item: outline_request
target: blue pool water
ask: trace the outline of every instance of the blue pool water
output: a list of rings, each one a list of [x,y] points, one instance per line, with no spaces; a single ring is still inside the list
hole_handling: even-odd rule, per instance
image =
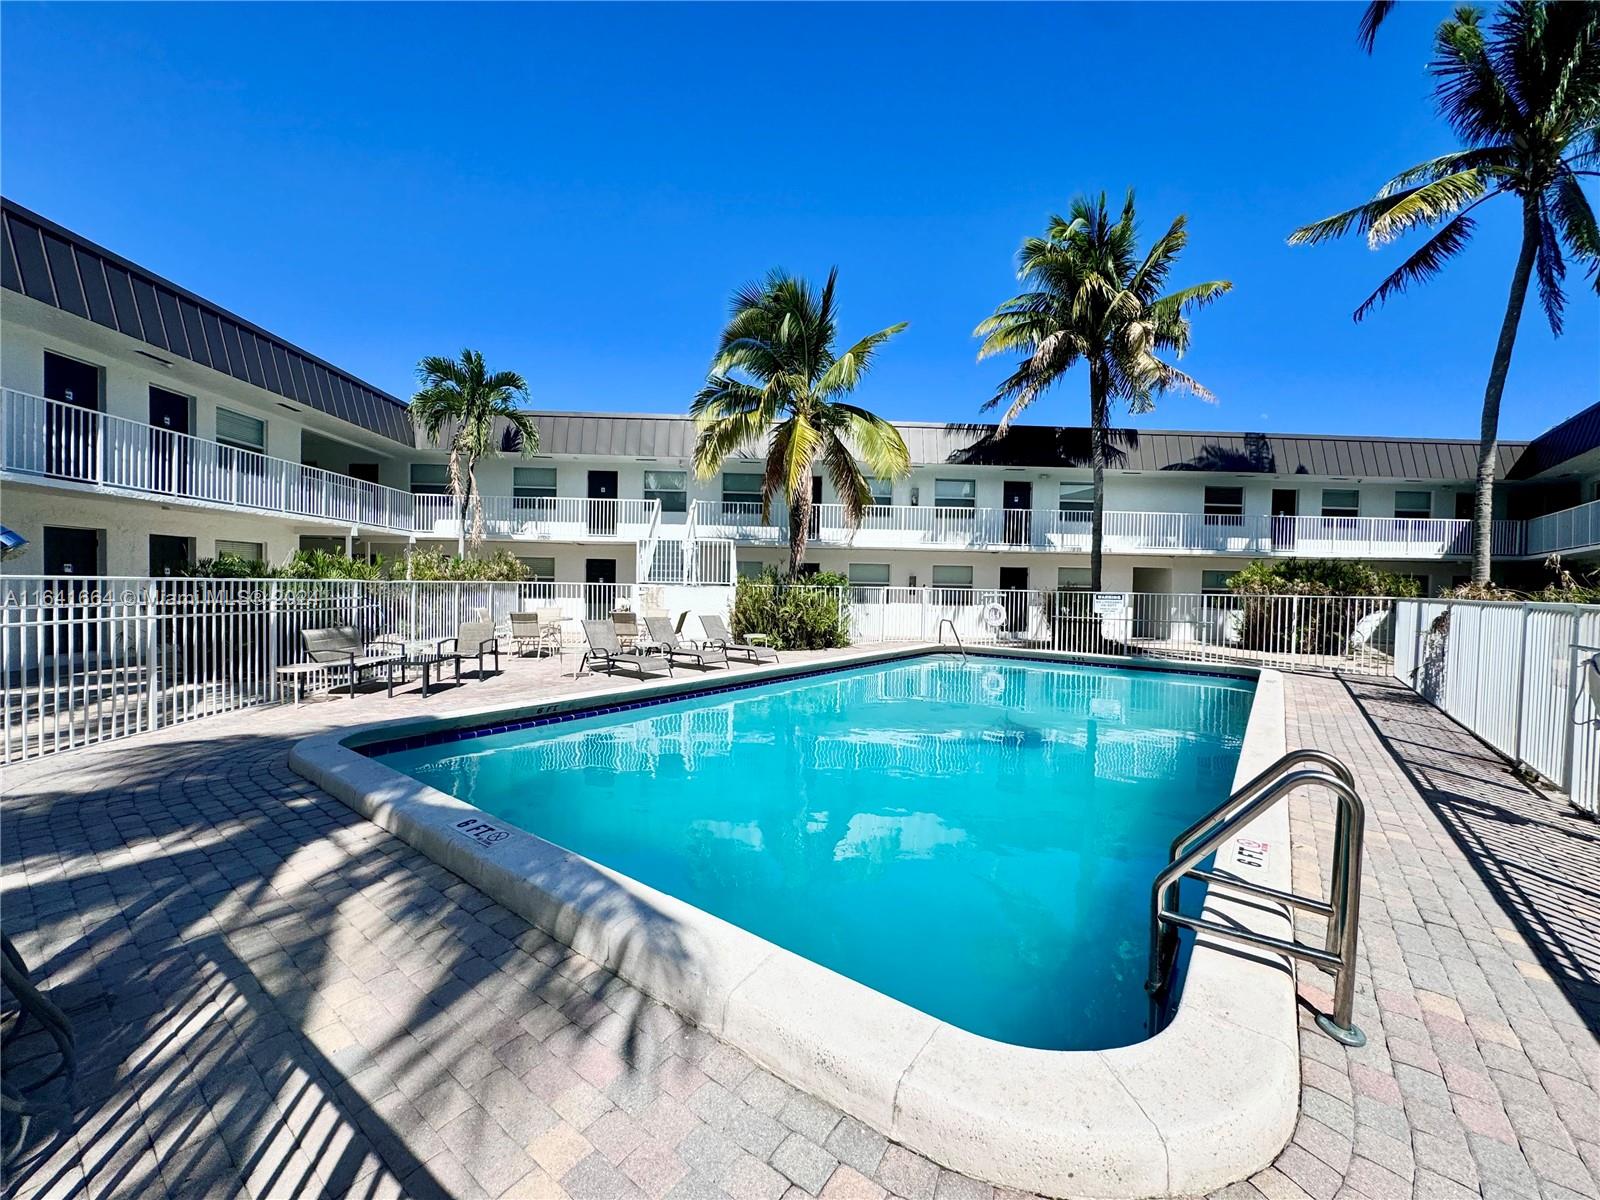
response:
[[[1173,837],[1230,791],[1254,684],[1233,678],[991,658],[932,655],[454,742],[378,754],[380,761],[525,830],[633,877],[952,1024],[1003,1041],[1047,1049],[1093,1049],[1128,1044],[1149,1034],[1144,992],[1149,887]]]

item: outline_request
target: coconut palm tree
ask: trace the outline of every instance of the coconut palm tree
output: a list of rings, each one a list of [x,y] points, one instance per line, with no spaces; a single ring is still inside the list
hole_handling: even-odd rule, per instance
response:
[[[480,459],[496,457],[503,451],[535,454],[540,441],[534,416],[519,405],[528,398],[524,378],[513,371],[488,372],[482,353],[464,348],[458,360],[436,355],[423,358],[417,368],[421,386],[410,401],[411,418],[436,447],[448,431],[450,488],[459,512],[458,554],[464,557],[469,543],[475,547],[483,540],[483,513],[475,472]]]
[[[1437,28],[1433,62],[1435,104],[1463,147],[1409,168],[1385,183],[1372,200],[1294,231],[1290,244],[1314,244],[1359,232],[1375,250],[1420,227],[1438,227],[1432,237],[1400,264],[1354,312],[1358,322],[1389,298],[1430,280],[1469,244],[1475,228],[1474,209],[1500,195],[1515,198],[1521,209],[1521,240],[1483,398],[1476,477],[1472,581],[1488,583],[1491,559],[1492,505],[1500,406],[1530,280],[1535,278],[1542,307],[1553,334],[1562,332],[1567,256],[1586,266],[1592,281],[1600,254],[1600,229],[1579,180],[1600,169],[1600,4],[1592,1],[1502,4],[1486,31],[1476,10],[1464,6]]]
[[[1091,586],[1098,591],[1102,583],[1104,470],[1122,457],[1109,421],[1113,406],[1119,403],[1134,415],[1152,409],[1156,397],[1173,390],[1187,392],[1208,400],[1213,397],[1199,383],[1157,355],[1163,351],[1179,358],[1190,346],[1189,314],[1232,289],[1231,282],[1215,280],[1164,293],[1168,277],[1187,242],[1186,218],[1180,214],[1143,255],[1139,251],[1133,191],[1129,191],[1119,219],[1112,220],[1104,192],[1094,201],[1083,195],[1073,200],[1068,217],[1051,216],[1044,238],[1027,238],[1018,252],[1018,279],[1031,290],[1004,302],[974,332],[983,339],[978,359],[1008,352],[1025,356],[983,408],[1005,407],[999,428],[1001,433],[1034,401],[1080,363],[1087,367],[1090,405],[1090,457],[1093,473],[1091,544]]]
[[[839,496],[846,520],[854,527],[872,501],[869,480],[861,464],[878,479],[902,478],[910,469],[909,453],[899,432],[886,420],[847,400],[868,370],[879,347],[907,327],[904,321],[867,336],[836,354],[835,267],[819,294],[808,282],[775,269],[762,281],[738,289],[706,381],[690,407],[699,429],[693,464],[699,479],[712,478],[731,454],[766,443],[762,492],[763,520],[768,520],[775,499],[787,501],[790,541],[789,576],[796,577],[805,556],[812,508],[812,469],[819,460]]]

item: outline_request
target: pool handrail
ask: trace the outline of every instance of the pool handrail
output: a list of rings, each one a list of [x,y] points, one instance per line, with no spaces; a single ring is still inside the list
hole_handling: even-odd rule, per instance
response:
[[[1365,807],[1347,767],[1326,752],[1301,749],[1285,755],[1175,840],[1169,861],[1152,884],[1150,954],[1146,988],[1155,1006],[1170,984],[1170,968],[1180,927],[1311,961],[1335,974],[1334,1012],[1317,1016],[1317,1025],[1332,1038],[1352,1047],[1365,1044],[1365,1034],[1352,1022]],[[1298,788],[1315,785],[1333,791],[1339,803],[1329,898],[1312,897],[1251,883],[1234,875],[1199,869],[1200,862],[1267,810]],[[1242,927],[1183,915],[1178,907],[1178,884],[1185,876],[1327,917],[1327,938],[1323,947],[1252,932]],[[1307,761],[1318,766],[1283,774],[1288,766]]]
[[[937,630],[939,646],[944,646],[943,637],[944,627],[948,625],[963,659],[968,657],[958,630],[952,618],[946,617],[940,620]]]

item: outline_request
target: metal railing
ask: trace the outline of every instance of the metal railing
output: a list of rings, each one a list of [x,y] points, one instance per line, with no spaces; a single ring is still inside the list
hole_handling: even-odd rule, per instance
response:
[[[0,576],[0,708],[4,714],[3,761],[16,761],[280,700],[279,668],[307,661],[300,633],[305,629],[349,624],[367,641],[384,635],[425,641],[454,636],[463,621],[488,618],[507,627],[514,611],[554,610],[568,625],[569,640],[576,637],[577,620],[607,616],[621,605],[640,611],[726,613],[730,588],[541,582],[469,582]]]
[[[311,518],[347,525],[410,532],[413,519],[411,494],[333,472],[8,389],[3,394],[3,414],[0,418],[0,470],[43,479],[83,484],[123,493]]]
[[[1241,515],[1112,511],[1104,512],[1103,547],[1106,553],[1214,554],[1319,557],[1355,556],[1385,559],[1433,559],[1471,555],[1471,521],[1450,519]],[[874,505],[867,508],[859,524],[852,527],[841,504],[814,505],[807,539],[815,545],[883,549],[937,547],[1089,553],[1091,537],[1089,512],[925,506]],[[697,527],[743,544],[785,544],[788,540],[788,514],[778,506],[763,520],[760,503],[697,501],[691,505]],[[1521,522],[1503,521],[1495,523],[1495,554],[1521,554]]]
[[[641,541],[647,539],[659,516],[659,501],[639,499],[593,499],[570,497],[533,498],[497,495],[480,496],[485,536],[539,540],[620,540]],[[461,528],[461,514],[455,499],[449,495],[419,495],[414,497],[414,531],[423,536],[457,538]]]
[[[1149,962],[1146,989],[1157,1005],[1170,985],[1180,928],[1312,962],[1335,973],[1334,1012],[1316,1016],[1318,1027],[1346,1046],[1361,1047],[1367,1040],[1353,1020],[1365,808],[1348,767],[1326,752],[1302,749],[1286,754],[1174,840],[1168,864],[1152,884]],[[1200,868],[1203,861],[1290,793],[1305,786],[1321,786],[1334,793],[1339,805],[1330,885],[1325,899],[1257,884],[1233,874]],[[1185,915],[1179,909],[1179,883],[1184,877],[1323,916],[1327,921],[1327,937],[1322,947],[1256,932],[1236,923]],[[1322,769],[1289,770],[1308,762]]]
[[[1579,549],[1600,545],[1600,499],[1556,512],[1532,518],[1525,522],[1525,553],[1529,555],[1545,555],[1551,553]]]

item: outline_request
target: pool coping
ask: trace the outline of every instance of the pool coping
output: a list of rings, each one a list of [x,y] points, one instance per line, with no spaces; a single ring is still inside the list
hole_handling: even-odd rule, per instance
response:
[[[799,1087],[953,1170],[1026,1191],[1117,1200],[1208,1192],[1268,1166],[1292,1133],[1298,1107],[1299,1057],[1293,970],[1282,957],[1200,938],[1192,955],[1177,1013],[1155,1038],[1109,1051],[1046,1051],[1015,1046],[970,1034],[640,882],[491,817],[471,805],[392,770],[353,748],[429,731],[482,725],[490,715],[518,721],[723,690],[728,676],[718,673],[620,687],[519,706],[505,705],[374,723],[306,738],[290,751],[294,770],[540,928],[632,983]],[[1282,678],[1269,669],[983,647],[978,654],[1255,678],[1256,690],[1235,776],[1236,788],[1285,751]],[[1222,848],[1217,863],[1270,887],[1288,890],[1291,859],[1287,807],[1278,804]],[[1211,887],[1205,914],[1278,937],[1293,933],[1285,911]],[[841,655],[820,666],[829,672],[952,649],[920,644]],[[765,664],[735,674],[739,686],[819,673],[817,662]],[[1241,837],[1256,843],[1248,860],[1238,855]]]

